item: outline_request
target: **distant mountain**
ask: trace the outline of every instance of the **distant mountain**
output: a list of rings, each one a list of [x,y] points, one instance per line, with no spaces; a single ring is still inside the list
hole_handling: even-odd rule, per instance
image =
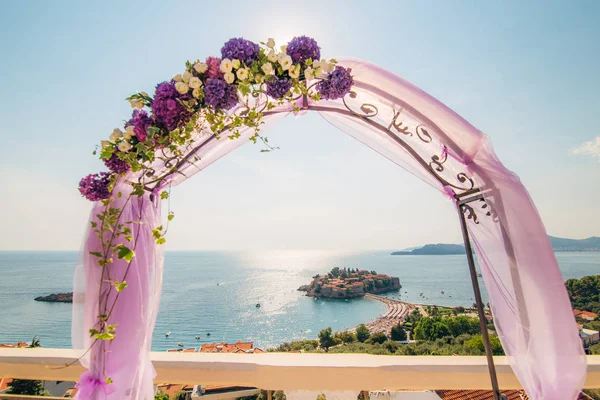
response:
[[[578,252],[595,252],[600,251],[600,237],[592,237],[585,239],[574,239],[560,238],[549,236],[551,244],[555,252],[573,251]],[[408,249],[404,251],[400,251],[392,252],[391,255],[446,255],[465,254],[464,244],[428,244],[420,248]]]

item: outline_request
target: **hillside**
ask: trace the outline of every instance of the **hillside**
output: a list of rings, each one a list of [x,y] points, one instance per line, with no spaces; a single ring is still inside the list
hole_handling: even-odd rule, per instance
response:
[[[551,244],[555,252],[575,251],[576,252],[596,252],[600,251],[600,237],[592,237],[585,239],[575,239],[561,238],[549,236]],[[465,254],[464,244],[443,244],[428,244],[422,247],[404,251],[396,251],[391,253],[391,255],[446,255]]]

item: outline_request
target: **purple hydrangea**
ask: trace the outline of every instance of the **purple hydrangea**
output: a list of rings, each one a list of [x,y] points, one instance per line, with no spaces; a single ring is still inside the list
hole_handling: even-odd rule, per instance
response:
[[[153,115],[158,125],[165,128],[169,131],[173,131],[190,120],[192,113],[179,102],[192,99],[189,94],[181,94],[177,91],[173,82],[164,82],[157,85],[153,101],[151,105]]]
[[[141,142],[145,142],[148,136],[148,129],[152,123],[152,119],[145,110],[137,110],[137,109],[133,111],[132,117],[125,125],[125,127],[132,126],[134,127],[134,132],[137,138]]]
[[[117,174],[121,174],[125,173],[130,169],[130,165],[125,161],[121,160],[116,153],[113,153],[109,159],[103,159],[104,164],[109,168],[109,170]]]
[[[292,86],[291,81],[285,78],[281,78],[273,77],[266,83],[267,89],[267,94],[271,97],[275,99],[279,99],[283,97],[288,93]]]
[[[224,44],[221,50],[221,54],[222,58],[227,58],[231,60],[236,59],[245,62],[247,66],[256,60],[260,49],[258,44],[252,42],[248,40],[241,38],[233,38]]]
[[[98,201],[107,199],[110,197],[111,193],[108,188],[110,181],[111,174],[107,172],[101,172],[96,174],[90,174],[82,179],[79,184],[79,190],[83,197],[91,201]]]
[[[226,110],[230,109],[238,103],[237,91],[235,87],[227,83],[221,79],[208,79],[204,87],[204,99],[206,104],[217,110],[221,109]]]
[[[295,37],[288,43],[287,47],[286,52],[292,59],[294,63],[304,63],[307,59],[311,59],[315,61],[320,59],[320,48],[315,40],[306,36],[298,36],[300,37]]]
[[[354,82],[351,73],[351,69],[339,66],[335,66],[335,70],[328,74],[327,78],[318,83],[316,87],[317,92],[320,93],[323,98],[327,100],[335,100],[344,97],[350,90]]]
[[[207,57],[205,61],[208,67],[206,74],[208,78],[223,78],[223,74],[220,70],[220,67],[221,59],[214,57]]]

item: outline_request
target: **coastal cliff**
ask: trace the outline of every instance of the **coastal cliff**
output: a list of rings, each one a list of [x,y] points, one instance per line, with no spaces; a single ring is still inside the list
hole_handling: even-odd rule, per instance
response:
[[[72,292],[70,293],[65,293],[51,294],[47,296],[41,296],[37,297],[34,299],[35,301],[50,302],[68,303],[72,303],[73,301],[73,294]]]
[[[375,294],[379,294],[398,290],[402,287],[398,277],[391,277],[387,275],[365,270],[340,269],[336,267],[326,275],[316,275],[310,284],[301,286],[298,290],[305,291],[307,296],[319,298],[346,299],[363,297],[366,293]]]

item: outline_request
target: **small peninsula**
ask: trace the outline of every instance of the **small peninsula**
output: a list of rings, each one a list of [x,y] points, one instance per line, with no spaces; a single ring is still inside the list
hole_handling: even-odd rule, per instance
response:
[[[73,293],[71,292],[69,293],[65,293],[51,294],[47,296],[40,296],[35,298],[34,300],[36,301],[49,302],[68,303],[72,303],[73,301]]]
[[[357,298],[365,296],[367,293],[376,294],[399,290],[401,287],[398,277],[392,277],[372,271],[341,268],[335,267],[326,275],[317,275],[313,277],[313,281],[308,285],[301,286],[298,290],[307,292],[306,295],[310,297],[322,298],[341,299]]]

